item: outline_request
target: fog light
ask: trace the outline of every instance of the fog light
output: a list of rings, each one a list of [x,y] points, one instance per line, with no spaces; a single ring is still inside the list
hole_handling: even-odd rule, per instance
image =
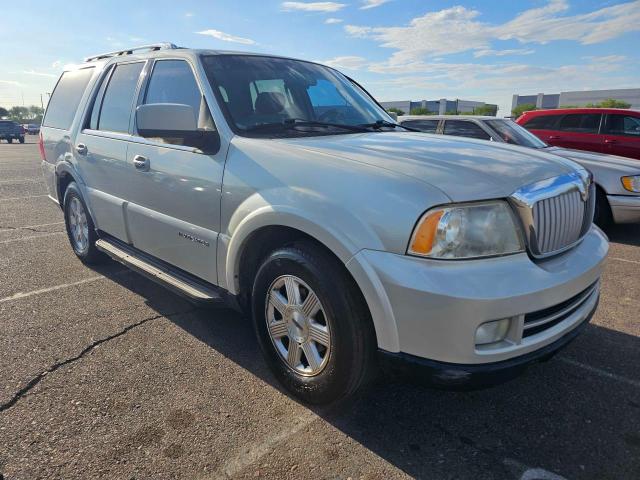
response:
[[[475,339],[476,345],[483,345],[498,342],[505,338],[509,329],[511,318],[504,319],[488,322],[479,326],[476,332]]]

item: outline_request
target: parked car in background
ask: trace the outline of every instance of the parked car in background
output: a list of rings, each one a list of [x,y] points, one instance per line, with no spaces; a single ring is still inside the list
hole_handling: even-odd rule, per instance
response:
[[[12,121],[6,120],[0,120],[0,140],[5,140],[9,143],[13,143],[13,140],[17,140],[21,143],[25,143],[24,131],[23,127],[17,123]]]
[[[572,108],[566,109],[537,110],[526,112],[515,121],[550,145],[580,150],[584,150],[633,158],[640,159],[640,111],[634,110],[606,108]]]
[[[26,133],[29,134],[34,135],[39,133],[40,129],[40,125],[31,123],[32,124],[24,124],[23,126],[25,130]]]
[[[53,91],[42,125],[40,147],[43,169],[51,198],[62,207],[71,248],[83,263],[97,262],[105,254],[193,300],[231,301],[251,315],[260,348],[276,377],[293,393],[308,402],[327,403],[351,395],[382,367],[449,387],[486,386],[510,379],[531,363],[547,359],[581,333],[598,306],[602,266],[608,250],[607,237],[592,224],[595,190],[590,173],[578,164],[541,151],[461,138],[435,138],[397,125],[374,100],[339,71],[311,62],[261,54],[196,50],[161,44],[93,56],[79,66],[66,68]]]
[[[592,172],[597,191],[595,222],[604,227],[612,222],[623,223],[640,222],[640,165],[637,161],[624,157],[551,146],[544,142],[527,130],[509,119],[483,116],[402,116],[398,120],[400,124],[430,133],[459,136],[512,144],[542,150],[575,161]]]

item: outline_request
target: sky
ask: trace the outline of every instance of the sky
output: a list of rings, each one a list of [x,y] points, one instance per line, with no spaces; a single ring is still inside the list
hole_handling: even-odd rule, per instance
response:
[[[92,54],[156,42],[171,42],[185,47],[264,52],[316,61],[338,68],[361,83],[380,101],[456,98],[499,104],[499,115],[509,115],[512,94],[558,93],[562,91],[613,88],[640,88],[640,1],[550,0],[513,1],[505,0],[347,0],[325,1],[228,0],[147,1],[25,0],[3,4],[0,30],[0,106],[40,104],[41,93],[45,102],[65,64],[75,63]]]

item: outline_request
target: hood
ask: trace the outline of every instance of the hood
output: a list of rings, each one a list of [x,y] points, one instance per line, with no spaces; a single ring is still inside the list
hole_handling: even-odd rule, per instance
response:
[[[640,161],[624,157],[601,153],[569,149],[558,147],[548,147],[545,151],[564,157],[576,162],[589,169],[606,168],[616,170],[627,175],[640,174]]]
[[[286,148],[297,149],[325,154],[389,170],[415,178],[439,189],[455,202],[507,197],[522,186],[573,171],[579,167],[569,160],[541,151],[495,142],[421,133],[401,132],[381,132],[375,133],[353,134],[273,140]]]

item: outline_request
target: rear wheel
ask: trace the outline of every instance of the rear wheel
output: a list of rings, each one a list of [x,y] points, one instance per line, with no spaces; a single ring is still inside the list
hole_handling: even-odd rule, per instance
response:
[[[7,138],[7,143],[11,144],[13,141],[13,139],[11,138]]]
[[[83,263],[90,264],[94,264],[99,263],[107,257],[95,247],[95,243],[98,238],[95,231],[95,227],[89,214],[85,203],[75,182],[71,182],[65,191],[63,203],[65,223],[68,237],[75,254]]]
[[[25,139],[24,137],[20,137],[19,139],[19,143],[23,144],[25,143]]]
[[[596,202],[594,216],[594,221],[599,227],[604,228],[610,226],[613,222],[613,217],[611,209],[606,195],[603,190],[597,187],[596,194]]]
[[[252,300],[252,316],[258,340],[268,365],[281,383],[296,396],[309,403],[324,404],[345,398],[356,392],[369,379],[375,346],[375,336],[367,308],[355,284],[336,259],[312,242],[301,243],[272,252],[264,261],[259,269],[254,282]]]

